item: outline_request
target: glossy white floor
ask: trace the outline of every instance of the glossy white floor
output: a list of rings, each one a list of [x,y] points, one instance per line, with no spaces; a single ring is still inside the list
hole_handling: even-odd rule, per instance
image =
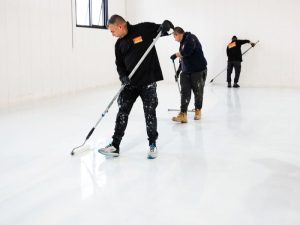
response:
[[[81,144],[119,87],[113,87],[62,98],[57,98],[1,111],[0,118],[0,225],[76,225],[80,224],[127,225],[259,225],[300,225],[300,108],[299,104],[300,90],[292,89],[274,89],[252,88],[228,89],[222,86],[206,86],[202,121],[194,121],[191,113],[187,124],[175,124],[169,119],[177,113],[167,111],[168,108],[176,108],[180,102],[176,85],[165,85],[160,83],[158,88],[159,100],[158,114],[159,136],[158,144],[159,156],[156,160],[146,160],[148,149],[142,108],[140,99],[134,106],[126,133],[121,146],[121,154],[119,158],[107,159],[95,151],[97,147],[108,143],[113,131],[115,117],[117,108],[115,104],[101,122],[88,143],[94,150],[71,157],[70,152],[73,147]]]

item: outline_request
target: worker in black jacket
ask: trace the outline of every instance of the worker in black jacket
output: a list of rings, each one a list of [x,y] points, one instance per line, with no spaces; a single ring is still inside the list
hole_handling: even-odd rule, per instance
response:
[[[133,105],[137,98],[141,97],[143,105],[146,123],[146,128],[149,142],[150,150],[147,158],[152,159],[157,157],[157,152],[156,141],[158,137],[157,126],[156,108],[158,104],[156,89],[157,85],[156,84],[157,81],[163,80],[163,77],[155,47],[153,47],[130,80],[128,76],[151,44],[161,30],[164,35],[173,27],[172,22],[165,20],[162,25],[148,22],[132,25],[119,15],[113,15],[108,22],[108,28],[113,36],[117,37],[118,39],[115,45],[115,52],[117,69],[121,83],[125,85],[118,98],[118,102],[119,110],[116,119],[115,130],[112,139],[112,143],[104,148],[99,149],[99,152],[105,155],[112,156],[119,156],[120,147],[119,147],[127,125],[129,115]]]
[[[207,62],[205,58],[203,53],[201,44],[198,39],[195,35],[189,32],[185,32],[181,27],[175,27],[173,34],[175,41],[180,43],[179,51],[171,56],[171,60],[175,60],[177,57],[180,58],[180,64],[176,77],[180,74],[181,94],[181,106],[180,113],[176,116],[171,119],[176,122],[187,123],[187,111],[188,107],[191,97],[191,91],[193,91],[195,100],[195,113],[194,120],[200,120],[201,116],[201,112],[203,100],[203,94],[205,82],[207,74]]]
[[[227,87],[230,88],[231,88],[231,74],[233,70],[234,67],[235,71],[235,75],[233,87],[236,88],[240,87],[238,84],[239,79],[240,75],[241,69],[242,56],[241,47],[243,44],[250,43],[253,48],[255,44],[251,42],[248,40],[238,40],[236,36],[232,36],[232,41],[227,45],[227,49],[226,50],[228,58],[227,71],[227,83],[228,83]]]

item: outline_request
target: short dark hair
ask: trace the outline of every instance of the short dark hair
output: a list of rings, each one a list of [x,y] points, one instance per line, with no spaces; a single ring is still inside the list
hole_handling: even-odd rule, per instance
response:
[[[232,40],[237,40],[237,37],[234,35],[232,38]]]
[[[126,23],[125,19],[121,16],[116,14],[114,15],[112,15],[109,19],[107,25],[107,26],[111,24],[114,25],[122,23]]]
[[[185,33],[183,29],[180,27],[175,27],[174,29],[174,33],[182,34]]]

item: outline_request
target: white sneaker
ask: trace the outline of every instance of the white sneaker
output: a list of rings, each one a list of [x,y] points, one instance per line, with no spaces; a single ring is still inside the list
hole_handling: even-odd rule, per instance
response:
[[[158,153],[157,152],[157,148],[155,144],[151,144],[150,146],[150,150],[149,150],[147,158],[150,159],[155,159],[156,158]]]
[[[100,153],[104,155],[109,156],[118,157],[119,155],[119,149],[118,149],[111,144],[107,145],[105,148],[101,148],[97,151]]]

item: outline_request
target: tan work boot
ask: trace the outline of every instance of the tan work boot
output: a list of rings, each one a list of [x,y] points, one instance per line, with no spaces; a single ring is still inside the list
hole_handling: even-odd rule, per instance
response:
[[[176,122],[187,123],[188,122],[187,119],[187,113],[185,112],[181,112],[176,116],[178,117],[173,117],[172,120]]]
[[[195,109],[195,113],[194,120],[200,120],[201,118],[201,109]]]

